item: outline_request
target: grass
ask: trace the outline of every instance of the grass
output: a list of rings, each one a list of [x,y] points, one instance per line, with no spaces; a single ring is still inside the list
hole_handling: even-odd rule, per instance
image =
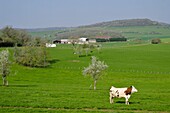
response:
[[[55,48],[48,48],[48,51],[51,57],[52,63],[50,67],[46,68],[35,68],[25,67],[18,65],[14,63],[11,68],[12,68],[12,72],[16,72],[16,75],[12,75],[8,78],[10,86],[6,87],[0,86],[0,112],[4,112],[8,113],[15,112],[19,113],[26,112],[28,113],[33,112],[60,112],[58,113],[67,112],[77,113],[92,112],[90,113],[117,112],[115,113],[124,112],[128,113],[135,112],[143,112],[141,113],[150,112],[170,112],[170,97],[169,95],[170,91],[169,86],[170,76],[169,66],[170,58],[170,51],[169,53],[170,45],[168,44],[150,45],[126,46],[113,43],[110,43],[103,46],[101,53],[95,52],[91,54],[96,56],[101,60],[106,62],[109,67],[104,74],[97,83],[97,90],[95,91],[88,87],[93,83],[92,79],[88,77],[84,77],[82,74],[83,67],[87,67],[90,62],[90,56],[84,57],[79,57],[73,54],[72,50],[69,46],[61,45]],[[111,85],[118,87],[124,87],[133,85],[140,91],[132,95],[130,99],[130,105],[124,105],[124,99],[115,99],[115,104],[109,104],[109,90]]]

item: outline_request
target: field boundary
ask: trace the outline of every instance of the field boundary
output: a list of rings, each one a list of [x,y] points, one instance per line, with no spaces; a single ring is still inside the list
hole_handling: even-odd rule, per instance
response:
[[[137,70],[133,69],[135,70],[131,69],[127,70],[119,69],[108,69],[109,71],[114,72],[125,72],[129,73],[127,72],[134,73],[138,73],[151,74],[170,74],[170,72],[166,72],[152,71],[147,71],[141,70]],[[70,70],[68,69],[72,70],[74,69],[77,70],[83,70],[84,67],[72,67],[66,66],[64,67],[56,67],[54,68],[61,69],[65,69]]]
[[[1,109],[4,109],[2,108],[7,109],[31,109],[36,110],[34,109],[38,110],[42,110],[53,111],[83,111],[88,112],[92,111],[91,112],[95,111],[102,112],[128,112],[143,113],[168,113],[168,111],[154,111],[140,110],[120,110],[106,109],[102,109],[98,108],[100,109],[94,108],[74,108],[76,109],[72,108],[68,109],[70,108],[53,108],[39,107],[31,107],[17,106],[0,106]]]

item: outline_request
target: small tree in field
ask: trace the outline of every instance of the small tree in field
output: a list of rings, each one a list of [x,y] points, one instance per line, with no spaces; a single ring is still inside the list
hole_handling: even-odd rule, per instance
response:
[[[10,67],[9,56],[9,51],[8,50],[4,50],[0,52],[0,74],[2,75],[3,85],[6,86],[8,85],[7,76],[8,76],[10,72],[10,68],[9,65]]]
[[[93,78],[94,82],[94,90],[96,90],[96,85],[97,81],[100,77],[101,75],[102,77],[102,72],[108,67],[104,62],[97,60],[98,59],[94,56],[92,56],[92,65],[91,63],[88,67],[84,68],[83,73],[83,75],[86,75],[84,76],[89,75]]]
[[[151,40],[152,45],[153,44],[157,44],[161,43],[161,40],[159,38],[155,38]]]

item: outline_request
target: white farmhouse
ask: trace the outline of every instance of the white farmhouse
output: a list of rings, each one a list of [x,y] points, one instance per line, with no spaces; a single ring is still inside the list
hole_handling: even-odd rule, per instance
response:
[[[96,43],[96,39],[89,39],[89,43]]]
[[[69,41],[69,39],[61,39],[61,44],[67,44]]]
[[[83,38],[79,38],[78,43],[79,44],[88,44],[89,43],[89,39],[87,38],[81,37]]]

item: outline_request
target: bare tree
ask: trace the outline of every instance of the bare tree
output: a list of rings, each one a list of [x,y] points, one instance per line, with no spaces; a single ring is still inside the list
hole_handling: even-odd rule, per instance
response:
[[[88,67],[84,68],[83,73],[83,75],[86,75],[84,76],[89,75],[93,78],[94,82],[94,90],[96,90],[96,85],[97,81],[100,77],[101,75],[102,77],[102,72],[108,67],[104,62],[100,61],[94,56],[92,56],[92,65],[91,63]]]
[[[2,75],[3,85],[6,86],[8,85],[7,76],[9,75],[10,71],[10,66],[9,55],[9,51],[8,50],[4,50],[0,52],[0,75]]]

